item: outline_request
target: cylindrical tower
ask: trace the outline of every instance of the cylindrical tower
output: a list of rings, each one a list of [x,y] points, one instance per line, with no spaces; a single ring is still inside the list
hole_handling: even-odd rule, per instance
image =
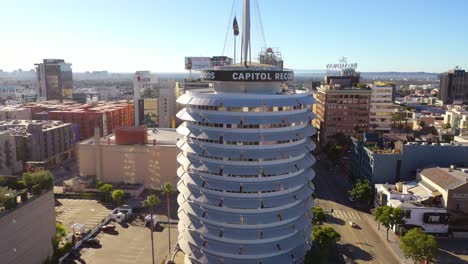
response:
[[[293,79],[293,73],[278,67],[252,64],[247,67],[243,65],[224,66],[202,71],[203,79],[212,83],[212,89],[188,91],[176,101],[186,107],[176,115],[185,122],[176,130],[184,137],[178,143],[181,152],[177,159],[181,165],[178,171],[179,209],[179,244],[191,263],[240,263],[244,264],[289,263],[301,262],[311,244],[312,196],[314,189],[312,182],[315,174],[311,167],[315,161],[312,152],[316,146],[310,138],[315,132],[310,123],[314,116],[310,109],[315,99],[309,94],[281,90],[281,83]]]

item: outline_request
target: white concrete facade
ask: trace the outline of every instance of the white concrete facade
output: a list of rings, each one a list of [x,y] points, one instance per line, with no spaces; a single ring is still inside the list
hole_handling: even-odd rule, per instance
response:
[[[449,228],[447,210],[443,205],[443,203],[431,206],[424,203],[431,199],[433,191],[429,189],[423,184],[412,182],[407,184],[399,183],[396,185],[382,184],[376,184],[375,187],[377,195],[379,198],[385,195],[386,204],[381,204],[397,208],[397,207],[402,208],[405,212],[405,226],[412,227],[421,227],[426,233],[448,233]],[[401,184],[402,191],[398,189],[397,185]]]
[[[177,158],[181,165],[178,172],[179,178],[179,244],[192,263],[295,263],[302,259],[311,245],[311,216],[314,170],[310,167],[316,162],[311,152],[316,148],[310,137],[316,132],[309,123],[315,116],[310,109],[315,100],[308,94],[278,93],[280,83],[240,83],[236,84],[214,83],[214,90],[204,89],[188,91],[176,101],[186,107],[176,115],[185,122],[176,130],[184,137],[177,143],[182,152]]]
[[[448,108],[444,116],[444,124],[450,124],[452,129],[453,128],[457,128],[466,131],[468,131],[468,111],[464,110],[463,107],[465,106],[455,106],[451,107],[448,107]]]

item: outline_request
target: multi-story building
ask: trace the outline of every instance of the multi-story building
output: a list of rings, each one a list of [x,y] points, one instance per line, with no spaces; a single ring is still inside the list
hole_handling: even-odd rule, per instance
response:
[[[38,89],[39,98],[42,100],[56,100],[71,99],[73,90],[73,76],[71,67],[71,63],[65,63],[65,61],[61,59],[44,59],[42,63],[35,64],[36,66],[36,71],[39,90]]]
[[[21,160],[18,160],[16,150],[16,145],[14,137],[11,136],[9,131],[0,131],[0,175],[16,175],[22,172],[23,168]]]
[[[135,116],[134,118],[135,122],[135,126],[140,126],[143,121],[143,110],[144,106],[142,101],[140,101],[141,97],[141,94],[143,94],[145,98],[148,98],[147,94],[153,96],[155,90],[157,89],[158,79],[156,75],[150,73],[150,71],[137,71],[134,76],[133,85],[133,94],[134,94],[133,98],[135,107],[134,108],[134,112]]]
[[[94,135],[94,128],[98,127],[102,136],[108,135],[112,133],[114,128],[121,126],[133,126],[134,120],[133,103],[125,101],[101,102],[97,102],[90,104],[80,104],[72,102],[61,102],[52,102],[30,103],[32,104],[23,105],[23,107],[30,108],[33,116],[35,116],[40,113],[46,113],[49,120],[59,120],[68,123],[72,123],[78,125],[75,134],[78,140],[88,139]]]
[[[45,263],[53,256],[53,250],[51,240],[56,234],[56,216],[54,204],[54,195],[52,189],[44,194],[29,196],[28,200],[20,202],[16,208],[0,212],[0,249],[1,263],[17,263],[28,264]]]
[[[456,68],[457,69],[440,74],[439,78],[440,80],[440,84],[438,98],[445,104],[468,104],[468,73],[463,70]]]
[[[82,89],[78,91],[74,91],[72,96],[72,100],[79,103],[84,104],[91,103],[99,101],[99,93],[96,92],[91,90],[92,89]]]
[[[396,184],[375,184],[375,202],[376,206],[387,205],[396,208],[402,208],[405,212],[405,224],[397,227],[393,227],[394,231],[398,231],[403,233],[412,228],[418,227],[428,233],[440,233],[444,234],[449,232],[449,215],[445,206],[441,199],[441,194],[435,191],[424,181],[417,181],[404,183],[400,182]]]
[[[167,87],[169,88],[159,89],[158,92],[158,126],[162,128],[175,128],[176,112],[176,91],[175,87]]]
[[[7,85],[0,85],[0,99],[3,100],[15,100],[16,98],[16,88],[15,86]]]
[[[449,167],[429,167],[420,171],[418,177],[433,194],[437,195],[450,216],[449,227],[451,231],[468,231],[468,167],[458,167],[454,164]],[[434,218],[430,220],[436,220],[439,218]]]
[[[24,120],[30,120],[31,118],[31,112],[29,108],[24,108],[20,106],[3,106],[5,107],[0,107],[0,121],[9,120],[19,119]]]
[[[394,108],[392,99],[393,95],[393,87],[389,86],[384,83],[376,83],[370,85],[372,91],[370,108],[369,127],[372,130],[382,132],[389,132],[391,129],[391,119]]]
[[[177,141],[180,137],[174,129],[167,129],[163,128],[153,129],[147,129],[143,126],[141,127],[121,127],[116,129],[114,134],[109,135],[105,137],[95,137],[82,141],[78,146],[78,163],[81,176],[90,176],[95,177],[97,181],[117,183],[138,184],[144,185],[146,189],[159,189],[164,183],[169,182],[176,187],[178,181],[177,172],[177,156],[180,152],[176,145]]]
[[[369,126],[369,118],[372,90],[368,87],[359,88],[356,86],[351,86],[355,80],[360,78],[353,75],[351,76],[337,76],[337,78],[332,78],[335,76],[326,76],[326,83],[317,88],[317,93],[314,94],[316,101],[314,108],[317,118],[313,120],[313,126],[319,130],[319,139],[321,146],[330,141],[333,141],[334,137],[337,133],[342,133],[347,136],[352,136],[367,131]]]
[[[24,162],[22,163],[31,162],[45,166],[57,164],[64,160],[70,159],[74,154],[75,139],[73,125],[69,123],[64,123],[60,121],[19,120],[13,120],[9,121],[0,121],[0,131],[9,131],[15,141],[16,153],[17,159]]]
[[[178,172],[180,179],[178,186],[179,193],[179,243],[186,256],[186,263],[273,263],[300,263],[311,245],[310,235],[312,230],[310,209],[313,205],[312,195],[314,188],[312,181],[315,175],[311,167],[315,161],[312,152],[316,147],[310,138],[316,133],[310,124],[315,115],[309,109],[314,100],[310,94],[283,90],[280,84],[293,79],[293,72],[275,66],[254,64],[246,62],[247,66],[243,64],[217,67],[202,71],[203,81],[212,83],[212,89],[196,89],[187,91],[176,101],[186,107],[176,115],[185,122],[176,129],[183,136],[178,145],[182,152],[177,158],[180,165]]]
[[[352,138],[351,151],[351,170],[354,177],[367,179],[373,183],[389,183],[393,184],[400,181],[411,181],[415,179],[416,171],[432,164],[437,164],[441,166],[449,166],[453,164],[468,165],[468,145],[461,143],[450,143],[412,142],[399,140],[381,145],[363,140]]]
[[[444,116],[444,124],[450,124],[450,127],[454,129],[459,129],[464,131],[468,131],[468,111],[464,109],[464,106],[449,106],[446,111],[445,115]]]

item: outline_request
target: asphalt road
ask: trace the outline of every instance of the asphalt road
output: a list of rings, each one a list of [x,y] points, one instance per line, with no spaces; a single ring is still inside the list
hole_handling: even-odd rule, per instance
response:
[[[341,234],[341,239],[338,244],[338,251],[351,259],[356,263],[367,263],[398,264],[399,260],[381,237],[370,224],[369,219],[370,215],[352,208],[352,202],[349,201],[347,191],[352,184],[345,172],[337,168],[330,170],[326,160],[323,159],[316,164],[316,176],[314,180],[316,197],[315,204],[323,208],[325,212],[328,212],[326,224],[332,227]],[[356,229],[350,226],[348,221],[354,221],[357,225]]]

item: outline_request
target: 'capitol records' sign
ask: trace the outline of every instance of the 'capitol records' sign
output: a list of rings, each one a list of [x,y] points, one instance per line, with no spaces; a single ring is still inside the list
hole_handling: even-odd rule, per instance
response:
[[[289,81],[294,79],[294,75],[293,71],[260,71],[256,70],[248,71],[230,71],[208,70],[201,70],[201,79],[205,81],[214,81],[237,82],[244,82],[269,81],[276,82]]]

